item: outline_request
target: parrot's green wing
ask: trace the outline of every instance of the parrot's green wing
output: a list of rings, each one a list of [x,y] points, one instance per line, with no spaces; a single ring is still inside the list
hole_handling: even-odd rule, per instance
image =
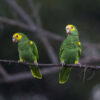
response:
[[[30,42],[31,46],[33,50],[33,52],[37,59],[39,59],[38,50],[36,45],[35,42],[31,41]]]
[[[82,52],[82,45],[80,41],[78,43],[78,50],[79,58],[81,56]]]
[[[32,74],[35,78],[42,79],[42,75],[39,68],[36,66],[32,66],[30,67],[31,69]],[[38,50],[36,45],[35,42],[31,41],[30,42],[33,52],[33,54],[34,54],[36,58],[34,59],[34,63],[37,63],[37,59],[39,59]]]
[[[63,51],[64,50],[62,46],[61,47],[59,52],[59,56],[61,59],[61,55]]]
[[[70,72],[72,68],[68,68],[63,66],[61,69],[61,70],[59,74],[59,83],[62,84],[66,83],[68,80],[69,76],[69,72]],[[63,62],[64,64],[64,60],[60,58],[62,57],[61,56],[63,52],[64,48],[62,47],[65,45],[62,44],[59,52],[59,56],[62,64]]]

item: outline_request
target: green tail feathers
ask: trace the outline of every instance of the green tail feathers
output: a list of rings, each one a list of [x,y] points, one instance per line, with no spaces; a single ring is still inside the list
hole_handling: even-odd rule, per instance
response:
[[[67,82],[69,77],[69,72],[70,72],[72,68],[69,68],[63,67],[62,66],[61,71],[59,74],[59,84],[63,84]]]
[[[38,79],[42,79],[42,75],[39,68],[36,66],[31,66],[31,70],[33,77]]]

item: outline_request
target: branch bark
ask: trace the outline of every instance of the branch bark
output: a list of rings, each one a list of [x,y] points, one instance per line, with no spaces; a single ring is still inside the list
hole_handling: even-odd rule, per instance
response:
[[[87,65],[77,64],[65,64],[64,67],[68,67],[77,68],[83,68],[94,69],[95,70],[100,69],[100,66]],[[17,61],[13,60],[0,60],[0,63],[4,63],[13,64],[21,64],[31,66],[33,65],[34,66],[36,65],[34,63],[22,62]],[[63,65],[59,64],[38,64],[38,67],[61,67]]]
[[[4,67],[0,66],[0,73],[1,73],[3,77],[4,78],[0,79],[0,83],[13,83],[23,81],[23,80],[34,79],[31,74],[31,72],[23,72],[12,75],[7,73],[3,68]],[[61,67],[61,64],[39,64],[39,67],[47,67],[42,69],[41,68],[41,72],[43,75],[47,75],[53,73],[51,74],[58,72],[58,71]],[[95,70],[99,70],[100,68],[100,66],[86,65],[76,64],[78,65],[72,64],[66,64],[65,67],[70,67],[75,68],[86,69],[84,68]],[[13,64],[22,64],[26,66],[32,65],[36,65],[35,64],[31,63],[20,62],[12,60],[0,60],[0,63],[4,64],[2,63]],[[91,60],[94,61],[100,61],[100,58],[93,58],[95,57],[91,58],[89,60],[89,58],[81,60],[80,61],[80,62],[85,63],[86,60],[86,64],[91,62]]]

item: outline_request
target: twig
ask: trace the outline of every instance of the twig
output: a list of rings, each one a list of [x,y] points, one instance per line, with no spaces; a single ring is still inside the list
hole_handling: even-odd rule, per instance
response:
[[[35,25],[28,14],[26,14],[26,12],[14,1],[16,0],[5,0],[14,10],[15,8],[15,11],[19,14],[21,18],[31,26],[32,26],[34,30],[36,29]]]
[[[5,79],[8,75],[8,74],[5,70],[1,64],[0,65],[0,73]]]
[[[9,75],[7,76],[2,79],[0,79],[0,83],[12,83],[19,82],[25,80],[34,79],[31,73],[32,72],[20,72],[22,73],[18,73],[13,75]],[[41,69],[41,71],[42,75],[46,75],[51,74],[52,71],[52,74],[58,71],[59,69],[56,67],[52,67],[54,68],[47,68]]]
[[[32,14],[36,21],[37,26],[41,27],[42,26],[39,14],[39,8],[37,4],[35,4],[33,0],[27,0],[30,8],[31,8]]]
[[[58,63],[58,61],[56,53],[53,48],[49,41],[48,40],[46,36],[42,36],[45,34],[43,33],[39,30],[37,30],[38,33],[42,33],[41,34],[42,37],[39,36],[39,37],[42,41],[43,45],[44,43],[45,48],[47,51],[50,58],[53,64],[54,63]],[[33,14],[34,14],[34,17],[36,21],[37,26],[41,28],[42,28],[42,24],[40,18],[39,19],[38,8],[37,7],[32,0],[28,0],[28,2]]]
[[[83,68],[94,69],[95,70],[100,69],[100,66],[87,65],[73,64],[67,64],[63,65],[66,67],[79,68]],[[4,63],[13,64],[21,64],[30,66],[32,65],[36,66],[35,65],[34,63],[20,62],[13,60],[0,60],[0,63]],[[61,67],[61,64],[38,64],[38,67]]]

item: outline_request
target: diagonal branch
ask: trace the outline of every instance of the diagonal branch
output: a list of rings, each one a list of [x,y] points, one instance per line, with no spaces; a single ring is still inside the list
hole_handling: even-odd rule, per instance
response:
[[[35,29],[26,24],[20,21],[15,20],[2,17],[0,17],[0,23],[8,24],[9,25],[16,26],[20,28],[22,28],[31,32],[36,32],[38,31],[34,30]],[[64,38],[62,36],[55,34],[57,33],[50,32],[41,28],[37,27],[36,28],[36,29],[42,31],[40,32],[44,33],[44,35],[50,38],[56,40],[60,40],[61,42]]]
[[[56,55],[55,54],[55,53],[52,47],[49,42],[45,36],[42,36],[45,34],[43,33],[39,30],[36,30],[36,26],[35,25],[28,14],[13,0],[5,0],[12,8],[16,10],[16,11],[21,17],[21,19],[22,17],[24,21],[28,23],[31,28],[34,28],[34,30],[38,31],[36,32],[40,34],[36,35],[39,37],[44,45],[44,47],[45,45],[48,53],[49,55],[52,51],[52,55],[50,55],[50,58],[53,63],[57,63],[58,60]],[[50,45],[51,49],[50,51],[48,47],[49,47]],[[53,58],[54,60],[52,60]],[[48,43],[48,44],[47,45],[47,43]],[[54,59],[54,58],[55,58],[56,59]]]
[[[1,64],[0,65],[0,73],[5,79],[8,75],[8,74],[5,70]]]
[[[32,72],[22,72],[17,74],[11,75],[9,75],[2,79],[0,79],[0,83],[13,83],[22,81],[32,79],[34,79],[31,73]],[[52,67],[54,68],[47,68],[41,69],[42,76],[43,75],[51,74],[52,71],[52,74],[58,71],[60,69],[56,67]]]
[[[30,8],[31,8],[32,14],[36,21],[37,26],[43,27],[42,26],[39,14],[39,9],[38,5],[34,3],[36,1],[31,0],[27,0]]]
[[[37,33],[41,33],[42,34],[40,35],[44,37],[39,37],[42,41],[42,43],[43,43],[45,47],[48,52],[48,54],[51,59],[52,63],[58,63],[58,61],[56,53],[51,45],[48,40],[46,36],[43,36],[44,32],[43,34],[40,30],[37,30]],[[42,24],[40,18],[39,19],[38,8],[37,7],[32,0],[28,0],[29,5],[34,15],[34,17],[36,21],[37,26],[41,28],[42,28]]]
[[[15,9],[15,11],[19,14],[21,18],[31,26],[32,26],[35,31],[36,29],[35,25],[28,14],[27,15],[25,11],[24,13],[24,10],[14,1],[16,0],[5,0],[9,5],[10,6],[14,9]]]

